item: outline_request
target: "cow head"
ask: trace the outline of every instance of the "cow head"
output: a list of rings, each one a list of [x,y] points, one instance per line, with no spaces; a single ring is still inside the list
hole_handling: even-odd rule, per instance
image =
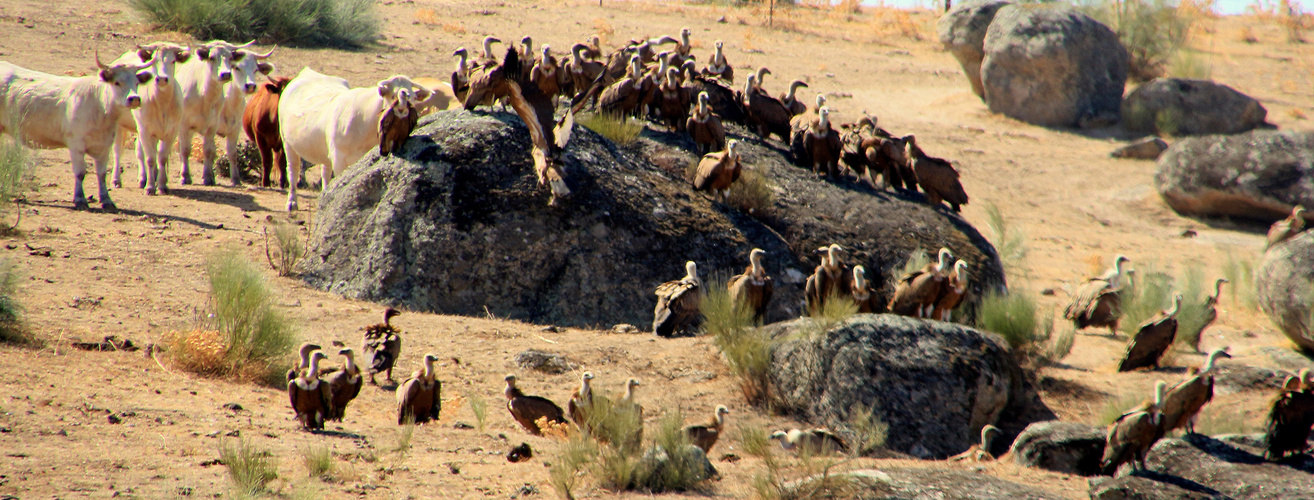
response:
[[[145,45],[139,45],[137,54],[141,61],[151,63],[157,86],[164,86],[170,83],[174,74],[174,68],[177,63],[185,63],[191,55],[187,47],[165,42],[158,42]]]
[[[210,72],[210,77],[220,82],[225,83],[232,80],[233,76],[232,70],[234,49],[232,45],[222,41],[213,41],[193,48],[193,53],[201,60],[207,62]]]
[[[149,62],[141,64],[115,64],[111,66],[105,64],[101,61],[97,52],[95,56],[95,60],[99,70],[99,79],[112,87],[116,103],[125,106],[130,109],[137,109],[141,103],[141,99],[137,92],[138,85],[148,83],[153,75],[147,71],[143,71],[153,66]]]
[[[271,56],[274,49],[262,54],[245,48],[241,48],[234,51],[233,56],[233,78],[232,85],[237,85],[245,94],[253,94],[258,88],[255,78],[257,74],[270,75],[275,68],[273,64],[263,61]]]

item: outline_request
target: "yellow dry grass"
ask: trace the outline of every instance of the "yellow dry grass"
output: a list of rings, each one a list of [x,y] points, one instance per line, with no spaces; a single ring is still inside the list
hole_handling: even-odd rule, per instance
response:
[[[165,336],[165,344],[168,348],[172,362],[178,367],[187,371],[204,375],[222,375],[227,366],[225,359],[228,350],[225,335],[217,330],[206,330],[196,329],[191,331],[181,332],[173,332]]]
[[[423,8],[416,11],[414,14],[416,21],[422,24],[433,26],[443,24],[442,20],[436,12],[435,10],[427,8]]]

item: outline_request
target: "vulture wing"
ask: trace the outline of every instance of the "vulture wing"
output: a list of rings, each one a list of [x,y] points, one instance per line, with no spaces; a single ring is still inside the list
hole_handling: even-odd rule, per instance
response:
[[[1264,437],[1265,457],[1271,460],[1279,459],[1291,452],[1303,452],[1307,447],[1307,439],[1314,422],[1314,394],[1306,391],[1286,391],[1273,401],[1267,420],[1266,432]]]
[[[422,388],[419,379],[413,378],[409,378],[397,389],[398,407],[397,405],[398,417],[398,425],[404,425],[408,416],[414,417],[420,413],[416,411],[415,404],[420,394]]]
[[[724,151],[705,155],[700,161],[693,182],[693,186],[695,190],[703,191],[711,188],[713,181],[719,177],[724,167],[722,160],[726,153]]]
[[[1155,318],[1142,325],[1137,334],[1129,341],[1126,352],[1119,366],[1118,371],[1122,372],[1134,370],[1142,367],[1157,366],[1160,358],[1172,344],[1176,333],[1178,322],[1173,318],[1167,318],[1161,314]]]

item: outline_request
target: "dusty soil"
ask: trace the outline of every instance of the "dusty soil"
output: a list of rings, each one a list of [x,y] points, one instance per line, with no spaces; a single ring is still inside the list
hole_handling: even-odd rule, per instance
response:
[[[263,262],[261,230],[269,219],[312,220],[313,212],[284,213],[285,194],[271,189],[176,187],[171,195],[150,197],[133,188],[114,190],[120,213],[73,212],[67,152],[40,152],[36,189],[28,195],[20,235],[6,238],[0,254],[17,262],[26,274],[20,295],[33,331],[49,343],[39,351],[0,346],[0,493],[22,497],[211,496],[228,491],[226,472],[214,462],[220,442],[237,435],[271,451],[279,462],[279,492],[312,491],[324,497],[507,497],[531,490],[553,496],[544,464],[559,441],[525,435],[501,408],[501,376],[514,370],[513,354],[531,347],[562,353],[597,375],[602,389],[616,392],[627,377],[639,377],[651,427],[665,410],[682,409],[688,419],[703,420],[718,403],[731,408],[730,426],[786,427],[798,424],[748,407],[707,339],[658,340],[648,336],[577,330],[542,332],[541,326],[481,318],[407,314],[395,321],[407,333],[401,372],[409,372],[422,352],[437,352],[448,399],[440,422],[416,430],[408,454],[388,452],[399,439],[392,393],[368,386],[333,433],[314,435],[296,430],[283,391],[192,376],[135,353],[94,353],[71,349],[68,342],[114,335],[144,344],[192,326],[206,299],[205,255],[232,246]],[[1179,218],[1158,199],[1151,184],[1152,163],[1108,159],[1120,136],[1113,129],[1084,132],[1038,128],[990,114],[970,91],[954,60],[933,41],[934,13],[870,10],[855,16],[808,10],[777,12],[777,29],[766,28],[762,9],[644,3],[428,1],[381,2],[387,40],[362,52],[279,48],[273,59],[279,74],[294,75],[304,64],[364,86],[395,73],[423,76],[447,75],[455,46],[474,47],[486,33],[515,41],[525,34],[561,50],[595,32],[610,46],[632,37],[667,34],[689,25],[705,58],[716,38],[727,41],[728,57],[742,75],[764,63],[774,71],[765,87],[775,90],[796,76],[828,94],[841,122],[869,110],[891,131],[916,134],[929,153],[955,161],[973,198],[964,215],[985,232],[984,205],[994,202],[1026,237],[1028,255],[1009,278],[1015,289],[1056,290],[1041,303],[1058,310],[1079,279],[1117,252],[1175,270],[1199,264],[1212,279],[1228,256],[1254,261],[1262,247],[1262,226]],[[186,37],[152,31],[119,2],[14,0],[0,5],[0,59],[55,74],[89,74],[94,50],[117,55],[137,42]],[[1306,80],[1314,66],[1310,45],[1288,45],[1279,26],[1263,18],[1233,17],[1205,20],[1195,42],[1215,78],[1261,100],[1279,127],[1309,130],[1314,92]],[[1112,370],[1124,340],[1081,334],[1062,366],[1043,370],[1040,386],[1046,402],[1065,420],[1096,422],[1104,405],[1128,393],[1147,394],[1156,379],[1175,380],[1199,355],[1179,355],[1170,370],[1117,375]],[[336,339],[355,345],[362,325],[377,322],[382,306],[341,299],[269,273],[281,308],[301,322],[303,338],[325,344]],[[1203,347],[1232,346],[1235,363],[1277,367],[1265,348],[1289,345],[1260,313],[1228,298]],[[975,469],[1068,498],[1086,498],[1085,479],[1024,469],[1003,462]],[[1252,390],[1220,395],[1209,410],[1249,429],[1259,428],[1267,393]],[[735,462],[715,461],[724,476],[707,494],[718,497],[747,497],[761,462],[748,458]],[[578,377],[570,372],[560,375],[521,373],[524,390],[564,402]],[[330,446],[340,467],[333,481],[308,478],[298,450]],[[485,432],[453,428],[456,422],[476,423],[467,402],[475,393],[491,404]],[[948,463],[862,459],[852,467],[963,467]],[[501,455],[523,440],[543,455],[525,463],[507,464]],[[712,455],[743,454],[735,438],[720,442]],[[303,207],[315,207],[316,192],[304,191]],[[580,496],[614,496],[586,486]],[[1242,42],[1243,30],[1257,37],[1257,43]]]

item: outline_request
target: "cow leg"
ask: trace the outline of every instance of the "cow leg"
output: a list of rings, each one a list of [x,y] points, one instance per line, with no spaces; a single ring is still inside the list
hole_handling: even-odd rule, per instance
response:
[[[121,170],[122,140],[125,138],[120,134],[116,133],[113,139],[113,148],[114,164],[113,179],[114,187],[121,188]]]
[[[168,170],[170,151],[170,147],[173,142],[174,138],[166,138],[157,145],[158,148],[155,177],[155,186],[159,194],[167,194],[169,190],[168,183]]]
[[[215,134],[206,132],[203,136],[203,153],[204,155],[202,177],[202,185],[207,186],[214,186],[216,183],[215,179],[214,166],[217,153],[217,149],[215,141]]]
[[[156,139],[143,139],[148,137],[146,133],[139,132],[136,142],[136,151],[139,169],[138,174],[139,189],[146,188],[148,183],[148,159],[153,165],[153,149],[144,144],[156,142]],[[119,172],[115,171],[115,187],[119,187]],[[147,194],[154,194],[152,192]]]
[[[255,143],[261,158],[261,187],[268,188],[271,184],[270,179],[274,153],[267,140],[261,135],[256,135],[255,139]]]
[[[72,172],[74,177],[74,192],[73,201],[75,210],[85,210],[89,208],[88,202],[83,190],[83,182],[86,172],[85,154],[82,148],[79,146],[70,145],[69,149],[72,168]]]
[[[296,191],[300,172],[301,158],[296,153],[285,146],[284,153],[287,159],[284,176],[290,179],[288,189],[288,197],[287,210],[290,212],[298,210]]]
[[[288,165],[286,153],[281,148],[273,152],[275,162],[274,166],[278,171],[280,179],[279,186],[281,188],[287,188],[289,184],[288,182],[287,167]]]
[[[95,165],[99,191],[100,202],[103,210],[108,211],[116,211],[116,206],[112,201],[109,194],[109,186],[107,176],[108,158],[106,154],[99,157],[92,157]]]
[[[236,131],[230,130],[227,136],[227,156],[229,160],[230,170],[230,179],[232,187],[237,187],[242,185],[242,170],[237,160],[238,140],[241,133],[240,124]]]
[[[192,130],[183,130],[178,139],[180,159],[182,166],[180,178],[180,185],[187,185],[192,183],[190,169],[190,165],[192,145]]]
[[[137,147],[138,153],[141,163],[139,175],[139,181],[140,187],[145,189],[147,195],[155,195],[156,191],[158,174],[158,153],[156,149],[159,141],[153,137],[149,137],[144,134],[138,135]]]

